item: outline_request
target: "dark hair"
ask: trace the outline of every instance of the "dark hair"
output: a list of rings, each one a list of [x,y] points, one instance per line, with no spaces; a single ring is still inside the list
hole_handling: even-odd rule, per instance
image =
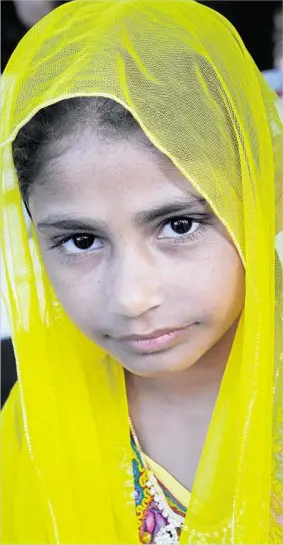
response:
[[[143,134],[138,123],[129,111],[112,99],[101,97],[78,97],[64,100],[42,109],[19,131],[12,145],[13,160],[16,169],[23,200],[27,207],[30,187],[38,175],[43,172],[49,158],[59,156],[66,148],[66,137],[78,134],[85,128],[92,129],[105,138],[127,138],[134,134]]]

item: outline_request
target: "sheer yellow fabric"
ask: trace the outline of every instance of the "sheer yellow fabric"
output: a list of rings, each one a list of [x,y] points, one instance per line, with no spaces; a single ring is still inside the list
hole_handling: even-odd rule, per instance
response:
[[[10,146],[20,128],[42,107],[70,97],[103,95],[115,99],[131,111],[152,143],[167,155],[210,204],[230,233],[246,268],[246,293],[245,306],[225,374],[193,487],[181,543],[249,544],[282,542],[282,403],[282,269],[275,255],[275,233],[282,220],[281,143],[282,127],[275,108],[276,95],[266,84],[235,30],[222,16],[194,1],[100,0],[83,2],[70,2],[56,9],[28,32],[16,49],[2,77],[2,217],[3,257],[9,291],[8,307],[12,328],[19,382],[3,414],[3,530],[2,543],[127,544],[138,543],[124,377],[121,366],[77,331],[61,309],[42,267],[39,252],[30,249]],[[18,407],[18,416],[15,422],[15,403]]]

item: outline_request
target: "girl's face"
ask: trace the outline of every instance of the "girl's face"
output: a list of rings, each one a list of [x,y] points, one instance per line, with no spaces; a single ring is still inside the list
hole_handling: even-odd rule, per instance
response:
[[[200,195],[171,163],[168,159],[136,143],[126,141],[106,143],[89,134],[81,138],[61,156],[50,161],[44,177],[36,181],[31,191],[30,208],[37,232],[45,266],[58,297],[69,316],[84,333],[116,358],[128,370],[141,376],[152,376],[164,373],[185,370],[199,360],[234,325],[244,305],[244,270],[238,254],[226,230]]]

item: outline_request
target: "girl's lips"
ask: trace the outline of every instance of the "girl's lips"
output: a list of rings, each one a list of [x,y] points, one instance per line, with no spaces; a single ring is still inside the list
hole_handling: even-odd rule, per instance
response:
[[[192,326],[190,326],[185,328],[166,331],[166,332],[158,334],[157,335],[153,334],[147,338],[144,336],[134,336],[121,338],[118,340],[133,351],[140,353],[149,354],[161,351],[166,349],[174,345],[179,339],[185,335]]]

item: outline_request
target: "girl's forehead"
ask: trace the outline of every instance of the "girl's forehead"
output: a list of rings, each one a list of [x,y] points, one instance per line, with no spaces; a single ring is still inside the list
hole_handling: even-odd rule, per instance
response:
[[[173,198],[183,195],[200,196],[192,185],[173,164],[169,159],[158,151],[135,142],[127,141],[121,141],[103,142],[94,137],[90,140],[77,143],[58,158],[50,161],[35,185],[34,193],[43,198],[47,196],[55,199],[76,200],[92,198],[96,200],[107,199],[112,199],[113,203],[127,199],[140,199],[155,198],[163,194]]]

